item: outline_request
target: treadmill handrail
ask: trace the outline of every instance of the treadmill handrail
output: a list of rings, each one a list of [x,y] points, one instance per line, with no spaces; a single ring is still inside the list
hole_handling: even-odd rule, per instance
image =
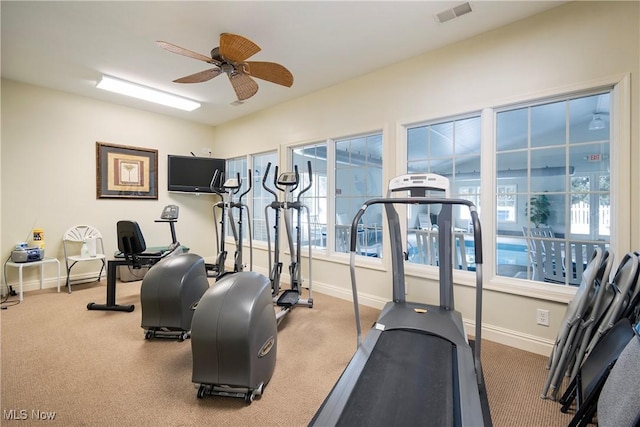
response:
[[[362,331],[358,303],[355,270],[355,261],[358,225],[367,208],[373,205],[381,204],[385,205],[406,204],[412,205],[419,204],[466,205],[470,210],[475,250],[476,274],[476,305],[475,328],[474,359],[478,384],[482,383],[481,351],[482,307],[482,283],[483,279],[482,268],[483,261],[481,227],[475,203],[465,199],[436,198],[428,197],[407,197],[403,198],[376,198],[365,201],[354,217],[350,230],[350,269],[357,333],[357,347],[362,343],[361,337]]]
[[[350,232],[350,252],[356,252],[358,224],[366,209],[370,206],[376,204],[435,204],[458,205],[465,205],[469,207],[472,219],[474,240],[474,244],[481,243],[481,233],[480,224],[475,204],[469,200],[463,199],[432,198],[430,197],[410,197],[408,198],[378,198],[367,200],[357,212],[352,222]],[[482,264],[482,248],[479,244],[476,248],[476,264]]]

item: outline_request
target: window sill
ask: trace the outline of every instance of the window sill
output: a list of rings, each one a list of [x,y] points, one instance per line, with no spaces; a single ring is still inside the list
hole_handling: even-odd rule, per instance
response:
[[[489,279],[486,265],[483,271],[483,290],[487,290],[549,301],[564,303],[569,303],[575,296],[578,287],[551,284],[527,280],[501,276],[495,276]],[[431,280],[438,281],[439,277],[439,273],[437,267],[413,265],[405,265],[405,272],[407,275]],[[471,271],[454,270],[453,275],[455,285],[475,287],[476,282],[475,277],[475,273]]]

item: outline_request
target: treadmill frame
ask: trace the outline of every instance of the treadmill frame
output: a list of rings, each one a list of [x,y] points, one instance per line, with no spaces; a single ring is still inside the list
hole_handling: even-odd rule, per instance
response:
[[[395,178],[390,182],[387,197],[368,200],[359,210],[351,223],[350,248],[350,268],[355,316],[356,320],[358,349],[331,392],[309,425],[337,425],[350,396],[382,333],[394,329],[399,329],[426,333],[451,342],[455,347],[457,366],[458,384],[453,385],[459,396],[454,396],[456,412],[453,417],[455,425],[484,425],[485,418],[480,400],[480,388],[484,383],[481,364],[482,274],[482,241],[480,224],[476,207],[472,202],[462,199],[439,198],[427,197],[427,191],[442,190],[448,195],[448,179],[434,174],[409,174]],[[361,338],[361,328],[355,272],[356,239],[358,223],[368,207],[383,203],[387,217],[391,247],[393,282],[393,301],[386,304],[376,322],[363,342]],[[438,218],[439,237],[438,241],[439,261],[440,297],[439,306],[419,303],[407,302],[405,296],[404,263],[399,216],[395,208],[396,204],[414,205],[419,204],[441,204],[442,208]],[[461,314],[454,310],[452,240],[452,209],[453,205],[466,205],[471,212],[476,262],[476,301],[475,348],[473,353],[467,341]],[[391,197],[392,192],[409,190],[412,197],[398,198]],[[422,316],[416,316],[416,310],[427,310]]]

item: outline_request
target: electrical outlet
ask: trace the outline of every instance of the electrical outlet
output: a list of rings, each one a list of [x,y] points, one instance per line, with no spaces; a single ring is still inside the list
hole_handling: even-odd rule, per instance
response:
[[[210,156],[211,156],[212,152],[211,148],[205,147],[202,148],[202,153],[207,155]]]
[[[549,326],[549,311],[547,310],[541,309],[537,309],[536,315],[537,317],[537,324],[540,325],[545,326]]]

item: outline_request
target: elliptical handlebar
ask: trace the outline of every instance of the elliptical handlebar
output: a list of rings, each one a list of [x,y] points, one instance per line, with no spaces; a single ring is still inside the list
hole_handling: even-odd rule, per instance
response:
[[[267,165],[267,167],[264,175],[262,181],[263,188],[274,196],[274,200],[277,202],[278,198],[277,193],[266,185],[266,183],[271,165],[270,161]],[[276,176],[277,174],[277,167],[276,165],[275,170]]]
[[[238,184],[237,188],[231,191],[233,194],[237,194],[240,191],[242,183],[241,179],[240,174],[239,172],[236,173],[237,177],[237,184]]]
[[[312,172],[311,161],[307,161],[308,171],[309,182],[307,186],[300,191],[297,197],[297,201],[300,202],[300,199],[302,195],[303,194],[309,190],[312,186]],[[297,166],[296,168],[296,176],[297,174]]]
[[[278,176],[279,168],[277,164],[274,169],[274,176],[273,183],[275,188],[281,191],[283,191],[283,187],[282,189],[278,184]]]
[[[209,188],[211,189],[211,191],[218,195],[222,197],[222,195],[220,189],[215,187],[214,184],[217,180],[218,176],[222,174],[218,168],[214,172]],[[221,181],[225,178],[222,176],[220,180]]]
[[[248,185],[246,191],[245,191],[239,195],[238,199],[240,203],[242,202],[242,198],[251,191],[252,187],[252,176],[251,169],[249,169],[248,172]],[[240,183],[240,181],[239,172],[238,174],[238,179]],[[239,192],[241,185],[238,189]]]
[[[278,173],[279,169],[276,164],[274,171],[273,184],[278,191],[293,193],[300,185],[300,173],[297,165],[294,165],[294,181],[287,180],[279,181]],[[307,161],[307,166],[309,179],[309,183],[298,193],[296,201],[299,203],[302,195],[312,187],[312,170],[311,161]],[[262,180],[263,188],[273,195],[276,202],[278,202],[278,196],[275,191],[267,186],[266,181],[267,183],[271,163],[269,162]],[[290,172],[282,174],[290,177]]]

